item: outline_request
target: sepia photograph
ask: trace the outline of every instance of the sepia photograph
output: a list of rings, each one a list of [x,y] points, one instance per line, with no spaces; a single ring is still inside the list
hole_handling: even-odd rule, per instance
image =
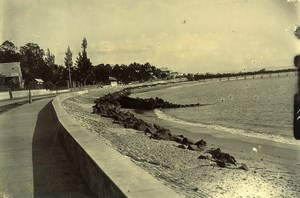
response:
[[[277,197],[296,198],[300,196],[300,0],[0,0],[0,198],[94,198],[98,197],[167,198],[183,197],[196,198],[270,198]]]

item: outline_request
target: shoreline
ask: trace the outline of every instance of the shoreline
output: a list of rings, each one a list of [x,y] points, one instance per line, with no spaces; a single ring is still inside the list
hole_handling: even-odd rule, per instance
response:
[[[264,142],[255,141],[250,143],[245,138],[235,139],[231,137],[214,137],[214,135],[201,133],[193,134],[187,131],[183,132],[182,129],[174,130],[171,129],[172,133],[177,134],[181,133],[188,137],[194,136],[200,137],[206,141],[208,145],[218,147],[234,156],[238,162],[245,162],[251,171],[233,170],[231,169],[213,168],[209,162],[197,159],[197,154],[193,151],[176,148],[175,143],[150,139],[143,134],[131,129],[126,129],[113,123],[110,119],[100,117],[99,115],[87,115],[91,108],[88,104],[80,105],[78,101],[83,101],[91,103],[92,97],[102,92],[98,90],[88,96],[69,100],[64,105],[67,111],[73,118],[78,119],[78,116],[84,114],[88,119],[78,121],[82,124],[106,139],[110,145],[123,154],[129,156],[140,166],[169,185],[179,193],[189,197],[199,196],[204,194],[215,197],[227,195],[238,196],[255,195],[265,197],[281,195],[289,197],[297,197],[299,194],[299,170],[300,164],[293,164],[298,158],[294,159],[300,153],[295,150],[278,148],[276,152],[278,157],[270,155],[274,152],[274,146],[269,146]],[[166,86],[158,85],[154,87],[138,89],[139,91],[164,88]],[[286,156],[284,163],[278,163],[279,158],[283,161],[282,156]],[[74,106],[72,111],[72,105],[77,105],[78,109],[74,112]],[[241,182],[244,186],[236,189],[236,185],[240,186]],[[253,152],[253,147],[257,148],[257,152]],[[267,188],[259,188],[264,185]],[[167,86],[172,88],[173,84]],[[263,196],[259,193],[265,193]],[[102,123],[103,127],[98,124]],[[290,153],[294,153],[293,157]],[[290,167],[286,166],[290,163]],[[107,132],[102,131],[107,130]]]

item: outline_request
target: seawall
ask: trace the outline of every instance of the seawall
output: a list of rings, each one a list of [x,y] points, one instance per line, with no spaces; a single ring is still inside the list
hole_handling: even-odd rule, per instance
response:
[[[11,92],[11,96],[9,92],[1,92],[0,95],[0,101],[3,100],[7,100],[11,99],[12,96],[13,99],[20,98],[24,98],[29,96],[29,91],[27,90],[24,90],[20,91],[13,91]],[[31,96],[36,96],[47,95],[51,94],[62,93],[69,92],[69,90],[60,90],[54,91],[43,89],[40,89],[36,90],[31,90]]]
[[[68,93],[57,96],[52,102],[52,110],[56,125],[59,131],[59,136],[67,151],[73,160],[74,164],[79,168],[83,178],[93,193],[98,197],[177,197],[181,197],[178,194],[148,173],[139,167],[127,157],[121,154],[109,146],[95,134],[88,131],[75,121],[71,119],[67,113],[63,108],[61,104],[65,99],[79,95],[88,93],[87,89],[86,91]]]

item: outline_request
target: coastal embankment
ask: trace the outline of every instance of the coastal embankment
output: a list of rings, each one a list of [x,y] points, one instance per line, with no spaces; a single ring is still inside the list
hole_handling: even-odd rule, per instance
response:
[[[202,139],[206,141],[209,148],[221,148],[222,152],[230,153],[235,158],[237,162],[247,164],[249,171],[229,167],[223,168],[219,166],[214,161],[203,159],[198,159],[201,151],[194,151],[187,149],[178,148],[179,143],[172,141],[162,141],[154,138],[150,138],[145,134],[130,128],[125,128],[119,124],[113,122],[111,118],[103,117],[91,113],[94,105],[94,101],[105,94],[116,92],[121,90],[120,88],[103,89],[93,90],[86,94],[81,95],[65,100],[62,104],[65,109],[71,118],[85,128],[91,133],[95,134],[113,148],[123,155],[129,157],[132,161],[155,177],[163,182],[179,194],[188,197],[285,197],[299,197],[299,150],[294,146],[272,143],[264,140],[247,138],[242,137],[199,128],[199,133],[190,133],[187,131],[168,127],[168,123],[155,123],[170,129],[173,135],[182,135],[190,139],[198,140]],[[155,89],[163,89],[172,85],[160,85],[153,87],[148,87],[137,89],[135,91],[147,91]]]

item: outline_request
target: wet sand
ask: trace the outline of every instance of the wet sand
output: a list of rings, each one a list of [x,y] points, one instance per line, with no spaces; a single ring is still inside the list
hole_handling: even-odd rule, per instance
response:
[[[112,120],[92,113],[93,100],[107,93],[116,91],[122,88],[107,88],[92,91],[88,94],[69,99],[62,103],[64,107],[71,117],[88,129],[93,133],[99,134],[99,137],[104,139],[106,143],[125,155],[129,157],[138,165],[162,181],[180,194],[186,197],[300,197],[300,148],[296,145],[281,144],[255,138],[248,138],[230,134],[226,134],[215,131],[209,131],[208,129],[200,128],[198,133],[191,133],[175,127],[170,128],[174,134],[182,134],[195,140],[202,139],[206,140],[209,148],[221,148],[222,152],[227,152],[235,157],[238,163],[246,163],[250,170],[248,171],[230,168],[220,168],[210,161],[197,159],[201,152],[177,148],[178,144],[170,141],[163,141],[150,139],[142,133],[131,129],[126,129],[117,124],[113,124]],[[173,86],[171,85],[153,87],[138,89],[140,91],[149,91],[155,89],[162,89],[166,86]],[[168,123],[156,123],[168,128]]]

